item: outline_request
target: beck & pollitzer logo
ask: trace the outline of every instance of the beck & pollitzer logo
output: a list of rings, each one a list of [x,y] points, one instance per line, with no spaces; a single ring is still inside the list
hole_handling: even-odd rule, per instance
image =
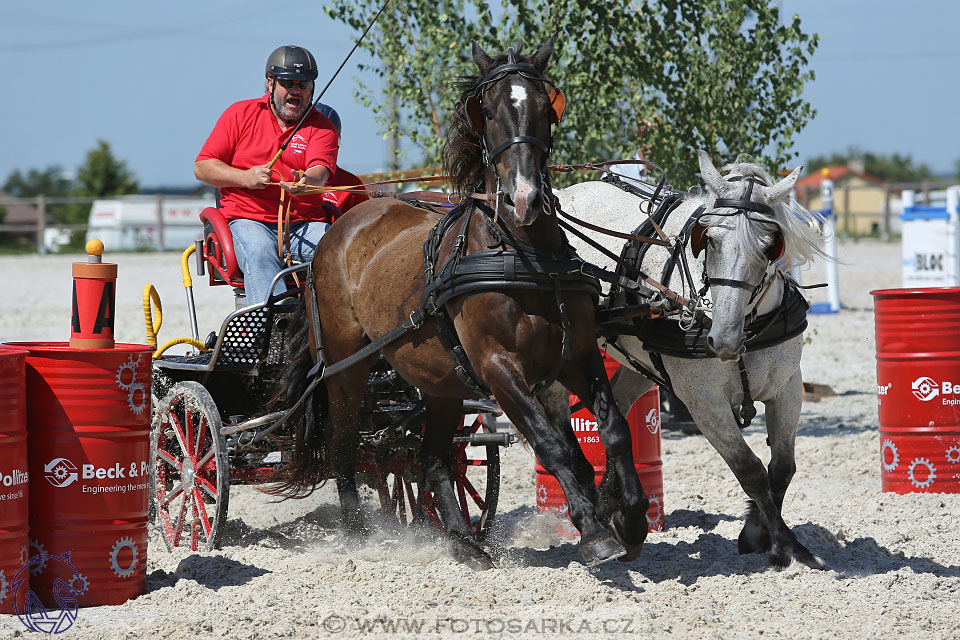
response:
[[[926,402],[932,400],[939,395],[939,384],[931,378],[922,375],[911,383],[911,389],[915,397],[921,401]]]
[[[78,479],[77,467],[69,460],[65,458],[56,458],[44,465],[44,477],[54,486],[60,488],[66,487],[70,485]]]

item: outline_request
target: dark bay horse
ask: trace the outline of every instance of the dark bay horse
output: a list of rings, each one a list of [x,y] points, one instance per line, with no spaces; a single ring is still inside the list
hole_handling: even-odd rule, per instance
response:
[[[399,375],[423,392],[427,414],[421,457],[427,488],[434,492],[438,511],[459,559],[481,569],[492,566],[490,558],[474,540],[459,511],[451,482],[451,442],[462,414],[462,399],[492,394],[566,494],[571,519],[582,534],[579,551],[587,564],[637,557],[647,533],[647,500],[632,462],[629,428],[615,403],[596,344],[594,321],[596,283],[586,283],[553,213],[546,167],[552,140],[551,124],[560,120],[563,96],[542,76],[554,48],[552,38],[527,59],[512,49],[494,59],[473,43],[473,57],[480,73],[465,81],[448,132],[443,161],[459,192],[485,190],[445,217],[394,199],[375,199],[355,207],[332,226],[319,245],[312,265],[324,363],[344,360],[423,311],[426,319],[380,350]],[[298,423],[291,477],[276,493],[292,497],[309,493],[327,477],[335,477],[345,526],[356,533],[364,530],[355,475],[360,420],[358,416],[373,356],[323,379],[327,401],[316,426],[309,418]],[[556,379],[592,406],[609,459],[606,483],[599,493],[593,483],[594,471],[581,452],[571,428],[553,428],[536,395]],[[425,270],[434,284],[459,269],[464,273],[453,296],[436,289],[436,314],[427,305]],[[289,397],[296,399],[305,385],[301,375],[310,365],[306,340],[299,355],[301,379],[291,376]],[[493,265],[500,269],[491,277],[503,286],[476,288],[475,278]],[[451,233],[431,234],[438,223]],[[600,495],[617,497],[604,503]]]

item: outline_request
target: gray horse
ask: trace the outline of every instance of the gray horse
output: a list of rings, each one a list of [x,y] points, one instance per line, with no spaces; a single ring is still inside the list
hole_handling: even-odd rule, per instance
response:
[[[785,493],[796,469],[794,447],[802,400],[801,357],[807,305],[778,261],[784,254],[794,266],[821,255],[820,216],[790,205],[789,195],[801,168],[775,183],[760,164],[740,163],[724,167],[727,176],[720,175],[705,152],[699,151],[700,169],[708,190],[707,194],[686,194],[661,226],[667,236],[686,245],[672,257],[669,248],[652,246],[644,251],[640,265],[643,272],[697,304],[703,323],[690,316],[642,321],[632,335],[606,336],[600,343],[624,366],[614,380],[614,393],[623,411],[654,384],[637,372],[668,380],[704,434],[733,471],[750,500],[746,523],[738,539],[740,553],[769,552],[771,565],[782,569],[794,558],[811,568],[824,568],[823,561],[803,546],[780,516]],[[597,225],[629,233],[648,217],[640,209],[640,198],[609,183],[599,181],[582,183],[558,192],[561,210]],[[768,470],[745,442],[740,429],[752,417],[750,397],[764,403],[771,460]],[[571,242],[583,259],[613,270],[613,260],[582,240],[570,235]],[[620,254],[624,241],[590,231],[586,234],[615,254]],[[782,329],[779,339],[769,340],[770,327]],[[561,412],[558,389],[549,394]],[[664,269],[672,259],[675,267]]]

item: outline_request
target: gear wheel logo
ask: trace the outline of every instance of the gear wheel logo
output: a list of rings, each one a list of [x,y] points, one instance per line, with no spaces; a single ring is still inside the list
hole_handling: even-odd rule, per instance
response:
[[[654,436],[660,429],[661,425],[661,420],[659,410],[660,408],[654,407],[646,414],[645,421],[645,425],[648,431]]]
[[[5,600],[7,594],[8,584],[5,575],[4,571],[0,568],[0,604]]]
[[[547,490],[545,485],[540,484],[537,489],[537,494],[538,502],[545,504],[547,500]]]
[[[896,447],[892,440],[888,439],[884,439],[882,442],[881,451],[881,462],[883,471],[889,473],[895,470],[899,462],[899,455]],[[888,464],[888,453],[890,462]]]
[[[45,546],[37,540],[29,539],[28,544],[31,550],[33,557],[41,557],[41,559],[30,567],[30,575],[34,576],[40,574],[46,566],[46,559],[48,556]]]
[[[911,382],[911,389],[915,397],[919,400],[925,402],[931,401],[939,395],[939,386],[937,382],[931,378],[926,376],[922,376]]]
[[[955,445],[948,448],[945,453],[947,461],[953,464],[957,464],[960,463],[960,446]]]
[[[656,507],[656,516],[651,519],[649,512],[649,507],[646,516],[645,515],[649,527],[654,527],[663,519],[663,513],[659,497],[655,495],[647,496],[651,507],[655,505]]]
[[[69,486],[79,479],[77,468],[69,459],[63,458],[55,458],[44,465],[44,476],[53,487],[61,488]]]
[[[140,383],[132,383],[128,389],[128,405],[131,412],[138,416],[142,414],[147,406],[148,402],[148,397],[144,386]]]
[[[118,577],[125,578],[129,577],[133,574],[138,562],[138,554],[137,547],[133,540],[127,537],[118,540],[112,548],[109,559],[111,567],[114,572]],[[132,553],[132,557],[129,567],[123,569],[118,562],[118,558],[121,550],[128,547]]]
[[[29,559],[29,551],[28,546],[22,546],[20,554],[20,564],[21,566],[27,563]]]
[[[89,589],[90,583],[87,577],[81,573],[76,573],[70,582],[70,587],[77,595],[81,595]]]
[[[121,390],[129,390],[132,385],[136,384],[136,369],[140,359],[136,359],[131,354],[127,361],[120,365],[117,371],[116,377],[116,381]]]
[[[918,458],[912,461],[908,469],[908,477],[911,483],[917,488],[924,489],[932,485],[936,477],[935,472],[935,468],[930,461],[924,458]],[[915,473],[915,469],[919,466],[925,466],[927,469],[927,475],[926,479],[921,481],[917,479],[917,475]]]

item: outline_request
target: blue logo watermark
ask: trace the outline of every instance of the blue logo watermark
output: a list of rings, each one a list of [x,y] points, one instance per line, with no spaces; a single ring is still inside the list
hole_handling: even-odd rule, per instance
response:
[[[13,579],[12,586],[15,612],[20,620],[29,630],[49,635],[61,633],[71,628],[76,620],[79,608],[77,598],[89,588],[89,581],[73,565],[70,560],[70,555],[68,551],[59,557],[44,553],[32,556],[23,564]],[[56,578],[53,584],[52,595],[57,607],[47,611],[40,599],[29,587],[28,575],[36,575],[49,570]]]

